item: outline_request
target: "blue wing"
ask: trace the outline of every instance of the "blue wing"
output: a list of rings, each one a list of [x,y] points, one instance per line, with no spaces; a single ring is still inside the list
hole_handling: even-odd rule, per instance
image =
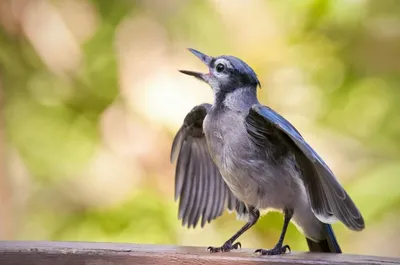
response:
[[[302,179],[306,188],[311,204],[312,210],[321,221],[328,222],[337,219],[341,221],[349,228],[353,230],[361,230],[365,227],[363,218],[354,203],[335,177],[333,173],[323,160],[304,139],[301,135],[291,123],[270,108],[259,104],[256,104],[252,106],[246,119],[246,123],[249,134],[259,146],[269,139],[274,139],[274,143],[285,147],[295,153],[296,159],[302,172]]]

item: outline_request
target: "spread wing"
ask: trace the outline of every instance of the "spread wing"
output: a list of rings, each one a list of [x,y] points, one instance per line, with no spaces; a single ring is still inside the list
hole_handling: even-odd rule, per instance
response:
[[[211,104],[202,104],[193,108],[186,116],[183,124],[175,136],[172,146],[171,153],[171,162],[177,161],[175,176],[175,200],[179,199],[179,218],[182,222],[182,226],[194,227],[198,224],[201,218],[201,227],[221,215],[226,207],[230,210],[234,210],[238,213],[239,217],[245,217],[247,214],[247,207],[234,196],[224,181],[208,152],[207,145],[203,130],[203,121],[211,107]]]
[[[254,104],[250,110],[246,120],[247,131],[256,144],[262,145],[264,141],[273,141],[285,148],[294,152],[296,157],[296,160],[302,172],[302,178],[306,188],[311,204],[312,209],[316,216],[322,221],[328,222],[337,219],[343,222],[349,228],[356,231],[361,230],[365,227],[364,221],[362,216],[352,200],[338,181],[330,169],[321,158],[303,138],[297,130],[287,120],[271,109],[265,106],[258,104]]]

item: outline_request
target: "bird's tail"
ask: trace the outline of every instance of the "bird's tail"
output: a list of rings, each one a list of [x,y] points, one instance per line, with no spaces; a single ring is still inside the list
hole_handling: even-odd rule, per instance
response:
[[[337,241],[334,233],[332,228],[330,224],[324,224],[324,228],[326,235],[327,235],[325,240],[324,238],[324,240],[317,242],[310,240],[312,239],[306,238],[307,242],[310,252],[316,252],[337,253],[342,253],[341,249]]]

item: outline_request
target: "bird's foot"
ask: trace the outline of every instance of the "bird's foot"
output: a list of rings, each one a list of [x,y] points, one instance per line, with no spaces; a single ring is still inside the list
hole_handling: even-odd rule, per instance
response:
[[[279,245],[278,245],[271,249],[258,249],[254,252],[256,253],[260,253],[262,255],[278,255],[285,254],[288,249],[290,254],[291,250],[289,246],[290,245],[283,245],[285,246]]]
[[[231,250],[235,250],[242,247],[240,242],[237,242],[233,244],[231,243],[233,242],[227,241],[220,247],[211,247],[213,246],[208,247],[208,251],[212,252],[210,253],[223,252],[230,252]]]

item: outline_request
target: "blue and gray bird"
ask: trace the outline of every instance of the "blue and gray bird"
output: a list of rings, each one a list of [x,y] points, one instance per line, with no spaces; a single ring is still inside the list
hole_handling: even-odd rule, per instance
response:
[[[187,115],[172,144],[171,161],[177,160],[175,176],[175,199],[179,199],[179,216],[183,226],[194,227],[199,223],[202,227],[222,214],[226,208],[231,211],[236,211],[238,217],[248,222],[243,227],[220,247],[208,247],[211,252],[227,252],[242,246],[236,240],[260,219],[260,210],[276,210],[283,213],[284,219],[281,235],[276,245],[271,249],[259,249],[255,251],[264,255],[279,255],[291,250],[289,246],[283,244],[288,225],[291,220],[305,236],[311,252],[323,252],[342,253],[330,224],[338,220],[350,229],[356,231],[364,229],[365,225],[361,213],[328,166],[306,141],[291,123],[269,107],[261,105],[257,98],[257,88],[260,83],[254,71],[245,62],[234,56],[211,57],[193,49],[188,49],[209,67],[209,74],[183,70],[179,71],[210,84],[214,94],[214,103],[195,106]]]

